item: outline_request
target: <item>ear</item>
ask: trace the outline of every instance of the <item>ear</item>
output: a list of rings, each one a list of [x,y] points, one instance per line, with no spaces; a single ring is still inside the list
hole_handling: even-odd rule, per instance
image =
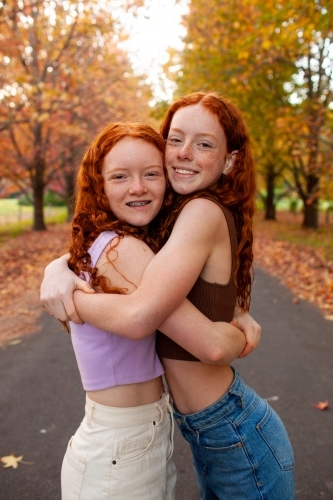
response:
[[[230,173],[233,167],[237,156],[238,150],[233,150],[228,156],[225,165],[223,173],[224,175],[228,175],[228,173]]]

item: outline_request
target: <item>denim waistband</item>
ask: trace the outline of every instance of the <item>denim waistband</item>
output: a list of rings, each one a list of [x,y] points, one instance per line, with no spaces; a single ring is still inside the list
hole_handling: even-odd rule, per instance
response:
[[[234,379],[226,394],[213,404],[193,414],[182,414],[176,409],[174,409],[174,416],[178,425],[185,423],[193,429],[199,428],[203,425],[209,425],[226,416],[238,406],[243,410],[247,407],[248,408],[254,403],[254,399],[258,397],[255,392],[246,385],[237,371],[232,367],[234,374]]]

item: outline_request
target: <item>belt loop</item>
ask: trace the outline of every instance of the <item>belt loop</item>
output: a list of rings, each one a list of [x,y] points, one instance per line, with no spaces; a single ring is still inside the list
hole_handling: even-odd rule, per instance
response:
[[[159,427],[162,424],[164,416],[165,411],[164,407],[165,403],[164,397],[159,405],[159,402],[156,402],[156,405],[159,410],[160,414],[160,418],[159,419],[156,423]]]
[[[166,406],[166,413],[170,415],[169,416],[171,423],[171,434],[170,438],[171,442],[171,448],[168,460],[170,459],[173,453],[174,449],[174,426],[173,409],[171,404],[170,401],[169,393],[167,393],[166,396],[165,400]]]
[[[87,422],[88,426],[90,426],[92,419],[93,411],[94,407],[94,403],[93,402],[89,400],[86,404],[86,414]]]

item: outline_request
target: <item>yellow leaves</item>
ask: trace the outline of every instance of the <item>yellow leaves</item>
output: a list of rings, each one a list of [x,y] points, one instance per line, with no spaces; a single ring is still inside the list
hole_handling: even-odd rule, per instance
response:
[[[15,340],[11,340],[6,343],[7,346],[12,346],[17,345],[22,343],[22,340],[20,339],[13,339]]]
[[[49,113],[46,112],[41,114],[37,117],[37,121],[41,123],[45,121],[50,117]]]
[[[3,468],[7,468],[11,467],[15,469],[18,467],[18,463],[22,461],[23,457],[23,455],[19,457],[16,457],[12,452],[11,455],[7,456],[1,457],[1,462],[2,462],[6,465],[3,465]]]
[[[249,59],[250,53],[247,51],[242,51],[238,53],[238,60],[240,61]]]
[[[263,41],[262,45],[262,49],[265,50],[266,50],[270,49],[271,45],[271,42],[268,40],[264,40],[266,41]]]
[[[1,457],[1,462],[4,463],[3,468],[9,468],[11,467],[15,469],[17,468],[19,463],[21,463],[27,465],[32,465],[35,463],[33,462],[26,462],[21,459],[23,459],[23,455],[17,457],[13,454],[15,453],[11,453],[10,455]]]

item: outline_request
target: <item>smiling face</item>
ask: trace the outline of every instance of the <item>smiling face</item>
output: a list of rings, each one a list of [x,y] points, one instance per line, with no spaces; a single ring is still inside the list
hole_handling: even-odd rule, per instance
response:
[[[200,104],[184,106],[177,110],[172,119],[166,145],[166,166],[169,178],[173,188],[178,194],[188,194],[203,189],[214,187],[225,169],[228,154],[225,134],[216,116]]]
[[[163,169],[163,160],[160,151],[153,145],[142,139],[126,137],[115,144],[104,159],[102,171],[104,182],[104,190],[112,211],[116,217],[132,225],[147,229],[149,224],[159,212],[163,202],[166,184]]]

